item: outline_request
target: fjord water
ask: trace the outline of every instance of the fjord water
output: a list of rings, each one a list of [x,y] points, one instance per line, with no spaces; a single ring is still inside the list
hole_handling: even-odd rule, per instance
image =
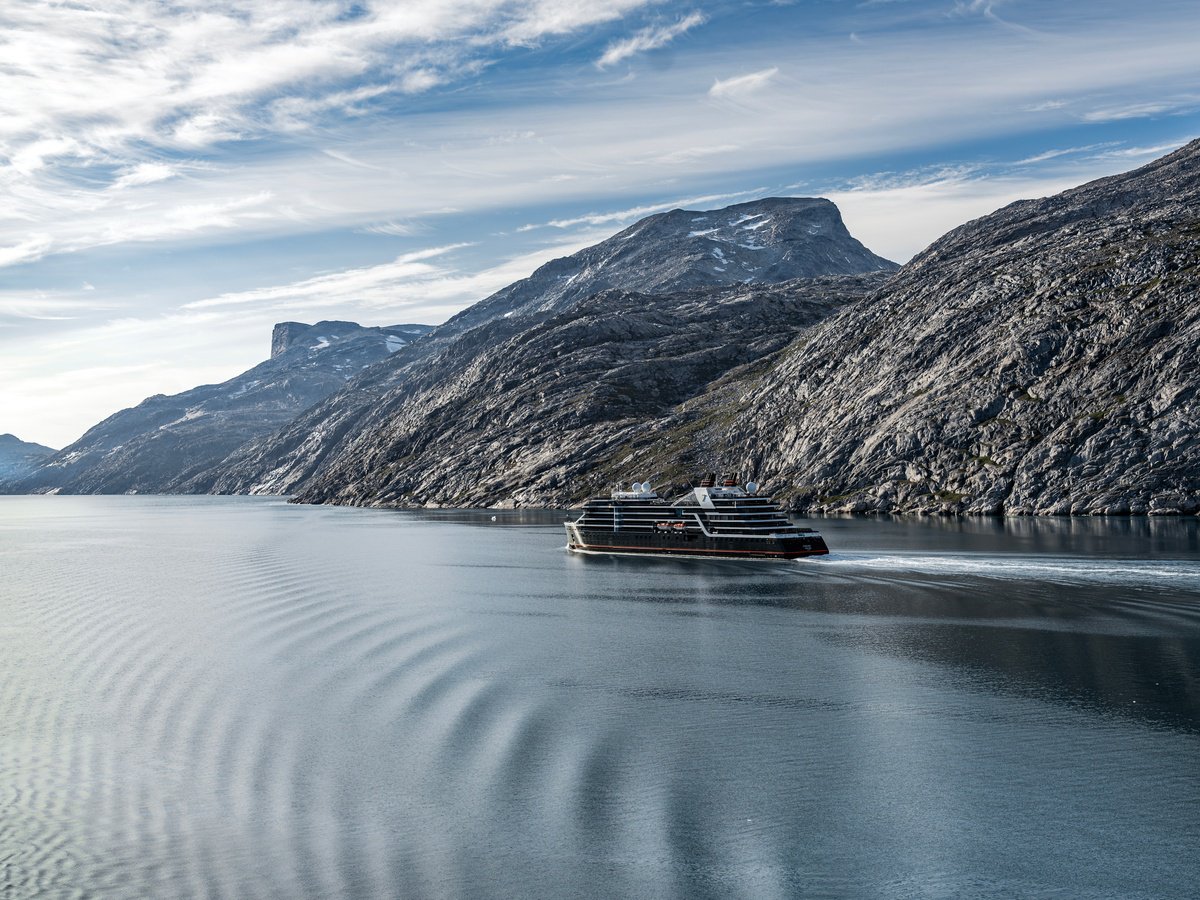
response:
[[[826,559],[771,563],[580,557],[564,552],[563,513],[421,513],[296,506],[264,498],[0,497],[0,895],[19,897],[1192,897],[1200,880],[1200,540],[1197,520],[818,521],[834,553]]]

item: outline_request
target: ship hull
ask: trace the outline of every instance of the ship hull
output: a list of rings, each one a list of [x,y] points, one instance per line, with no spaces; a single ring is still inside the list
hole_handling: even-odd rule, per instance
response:
[[[604,553],[631,555],[659,555],[713,558],[719,557],[749,559],[793,559],[811,556],[826,555],[829,551],[823,539],[819,535],[779,538],[709,537],[689,534],[679,535],[614,531],[573,527],[573,523],[567,523],[568,549],[579,552]]]

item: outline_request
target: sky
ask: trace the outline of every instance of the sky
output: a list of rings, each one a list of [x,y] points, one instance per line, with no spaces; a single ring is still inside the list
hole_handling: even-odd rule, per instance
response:
[[[1145,163],[1200,135],[1200,4],[1192,0],[837,0],[670,2],[643,0],[138,0],[63,3],[8,0],[0,7],[0,432],[60,448],[102,419],[149,396],[225,380],[266,358],[274,322],[346,319],[372,325],[438,322],[547,262],[602,239],[646,215],[673,208],[713,208],[766,196],[826,196],[836,201],[851,232],[876,252],[902,263],[947,230],[1017,199],[1043,196]]]

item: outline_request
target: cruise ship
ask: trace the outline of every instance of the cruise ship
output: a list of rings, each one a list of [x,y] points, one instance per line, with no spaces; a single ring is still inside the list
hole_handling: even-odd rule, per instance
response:
[[[794,525],[772,498],[757,495],[757,487],[752,481],[741,487],[732,476],[723,476],[719,486],[714,474],[709,472],[694,490],[670,502],[660,497],[648,483],[634,482],[628,490],[616,490],[610,497],[587,500],[579,519],[565,523],[570,551],[648,555],[789,559],[827,554],[828,548],[818,531]]]

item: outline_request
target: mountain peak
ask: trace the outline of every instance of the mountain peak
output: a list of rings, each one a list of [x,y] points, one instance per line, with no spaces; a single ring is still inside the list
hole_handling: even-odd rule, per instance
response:
[[[457,333],[502,318],[531,313],[544,314],[564,311],[587,297],[608,289],[633,290],[649,294],[747,284],[778,284],[792,279],[896,270],[898,265],[871,252],[847,231],[836,204],[825,198],[770,197],[712,210],[671,210],[645,218],[603,241],[569,256],[549,261],[525,279],[507,287],[456,316],[438,330],[443,335]]]

